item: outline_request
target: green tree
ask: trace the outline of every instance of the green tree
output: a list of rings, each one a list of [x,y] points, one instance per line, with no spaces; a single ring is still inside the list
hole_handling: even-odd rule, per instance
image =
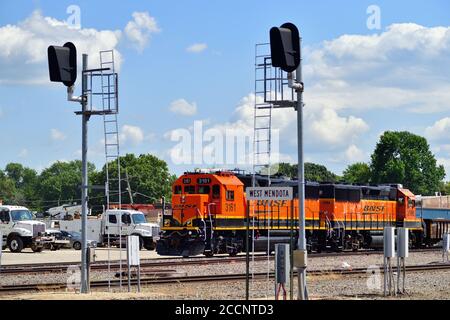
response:
[[[335,182],[340,178],[325,167],[325,166],[313,163],[305,163],[305,180],[309,181],[320,182]],[[280,163],[278,166],[278,173],[292,179],[296,179],[297,177],[298,164]]]
[[[44,203],[44,209],[70,202],[76,202],[80,203],[81,195],[81,171],[82,166],[81,161],[77,160],[76,161],[66,162],[56,162],[46,169],[42,171],[38,179],[39,196],[40,196]],[[90,178],[95,173],[95,166],[91,162],[88,166],[88,171]]]
[[[135,203],[153,203],[160,200],[164,196],[169,200],[171,195],[171,187],[177,176],[171,175],[166,162],[150,154],[141,155],[137,157],[133,154],[129,154],[120,157],[121,173],[122,182],[121,186],[122,196],[122,203],[130,203],[130,197],[127,189],[126,174],[128,174],[131,191]],[[104,166],[101,172],[95,175],[95,184],[104,185],[106,180],[106,166]],[[117,179],[117,161],[109,162],[109,173],[110,179]],[[118,190],[118,186],[113,184],[110,191]],[[112,202],[117,202],[118,198],[113,196],[110,200]],[[96,204],[99,204],[97,200]]]
[[[368,164],[364,163],[357,163],[350,165],[344,170],[342,180],[345,182],[350,183],[354,183],[365,184],[370,183],[371,175],[370,167]]]
[[[297,165],[295,165],[287,163],[279,163],[277,166],[277,173],[290,178],[292,179],[297,177]]]
[[[37,191],[38,189],[38,176],[36,171],[32,169],[25,167],[21,164],[17,163],[9,163],[5,168],[5,173],[14,183],[16,190],[14,200],[15,204],[27,206],[31,208],[35,209],[40,207],[40,201],[39,196]]]
[[[450,195],[450,183],[449,181],[445,182],[443,180],[440,184],[439,191],[442,195],[446,195],[446,196]]]
[[[413,192],[417,194],[428,195],[432,195],[440,189],[440,184],[445,176],[445,171],[443,166],[437,166],[435,157],[430,150],[429,144],[425,138],[408,132],[395,132],[387,131],[381,137],[371,158],[371,163],[370,167],[372,172],[371,179],[373,183],[400,183]]]
[[[322,182],[329,182],[333,183],[339,180],[339,177],[335,174],[328,170],[325,166],[317,164],[311,163],[305,163],[305,178],[307,181]]]
[[[1,169],[0,171],[0,199],[3,203],[4,204],[15,204],[17,192],[14,181],[6,175],[5,174]]]

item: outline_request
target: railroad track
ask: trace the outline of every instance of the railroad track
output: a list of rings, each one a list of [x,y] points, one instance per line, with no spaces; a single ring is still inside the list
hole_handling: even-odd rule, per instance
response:
[[[221,256],[212,258],[198,257],[184,258],[150,259],[143,259],[141,262],[141,268],[156,268],[198,265],[205,265],[231,263],[240,263],[245,262],[246,258],[244,254],[236,257]],[[1,266],[0,274],[10,274],[8,275],[21,274],[48,273],[59,273],[66,272],[68,268],[75,265],[79,265],[79,263],[51,263],[49,264],[29,264],[6,266]],[[326,253],[315,253],[309,254],[309,258],[332,257],[339,257],[361,255],[361,256],[382,254],[382,251],[372,251],[362,251],[350,252],[350,251]],[[106,262],[91,263],[91,271],[104,271],[108,270],[108,266]],[[250,259],[257,261],[267,261],[267,255],[258,254]],[[120,265],[117,261],[110,264],[110,270],[115,271],[120,270]],[[438,251],[438,249],[418,249],[411,252],[427,252]],[[122,263],[122,269],[127,268],[126,263]],[[274,260],[272,255],[269,260]]]
[[[169,273],[156,273],[149,277],[148,276],[141,279],[141,285],[155,285],[160,284],[183,283],[208,282],[241,281],[246,279],[246,274],[233,274],[211,275],[190,276],[180,275]],[[22,292],[56,292],[67,289],[67,283],[44,283],[42,284],[29,284],[5,286],[0,286],[0,294],[4,293],[6,294]],[[367,275],[367,268],[357,268],[353,269],[310,270],[307,274],[317,276],[334,274],[341,275]],[[415,265],[406,267],[406,272],[420,272],[450,270],[450,264],[434,264],[432,265]],[[109,286],[116,290],[119,285],[119,280],[113,280],[109,281],[91,281],[91,288],[106,288]],[[267,273],[255,273],[252,279],[263,279],[267,278]],[[131,285],[137,285],[137,279],[131,279]],[[125,288],[127,285],[127,280],[123,280],[122,283]],[[269,277],[274,279],[274,273],[270,273]]]

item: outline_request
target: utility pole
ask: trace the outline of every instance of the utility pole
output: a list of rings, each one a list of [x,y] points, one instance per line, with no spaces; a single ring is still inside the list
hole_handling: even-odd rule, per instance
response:
[[[130,199],[130,203],[133,204],[134,204],[134,201],[132,192],[129,180],[129,177],[128,172],[126,167],[125,170],[127,184],[127,188],[129,195]]]
[[[304,258],[304,267],[299,267],[298,270],[299,299],[303,300],[307,300],[306,277],[306,257],[307,253],[306,238],[305,234],[306,230],[305,225],[305,189],[304,166],[304,155],[303,132],[303,93],[304,89],[302,75],[301,39],[300,37],[300,63],[296,71],[296,83],[300,86],[297,90],[297,120],[298,142],[298,192],[299,204],[298,208],[299,228],[298,249]]]
[[[47,48],[48,57],[50,81],[62,83],[67,87],[67,100],[71,102],[76,102],[81,104],[81,111],[76,111],[75,115],[81,115],[82,119],[82,153],[81,214],[81,241],[82,245],[81,256],[81,293],[89,293],[89,251],[87,247],[87,227],[88,205],[88,163],[87,159],[88,143],[88,125],[91,115],[96,115],[117,114],[118,110],[117,105],[117,90],[115,90],[115,95],[116,107],[112,109],[103,107],[103,110],[93,110],[89,106],[89,95],[101,93],[92,93],[92,81],[93,73],[98,76],[104,77],[103,71],[111,71],[111,68],[104,68],[88,70],[88,54],[82,54],[82,92],[81,96],[74,96],[74,86],[76,82],[77,74],[77,52],[76,47],[72,42],[68,42],[62,46],[56,46],[52,45]],[[115,84],[115,88],[117,88],[117,76],[112,68]],[[102,85],[102,98],[105,99],[103,87]],[[108,184],[104,184],[108,195]],[[111,74],[107,74],[108,79]]]
[[[298,271],[298,299],[303,300],[307,300],[306,278],[307,256],[307,248],[305,230],[305,190],[304,167],[303,121],[303,96],[304,86],[302,78],[301,37],[298,29],[293,23],[286,23],[279,27],[273,27],[270,31],[270,39],[272,67],[276,67],[287,73],[288,83],[288,87],[295,90],[297,94],[297,101],[290,101],[297,111],[298,156],[298,217],[299,229],[298,248],[294,253],[294,265]],[[296,72],[295,80],[292,72]],[[274,101],[275,104],[283,101]]]
[[[86,73],[88,62],[88,55],[83,54],[82,58],[83,62],[82,81],[82,103],[81,101],[82,111],[81,115],[82,117],[82,200],[82,222],[81,220],[82,228],[81,233],[82,239],[81,262],[82,260],[81,279],[81,293],[88,293],[89,288],[88,284],[87,261],[87,224],[88,202],[88,165],[87,161],[88,139],[88,123],[90,116],[87,112],[87,73]]]

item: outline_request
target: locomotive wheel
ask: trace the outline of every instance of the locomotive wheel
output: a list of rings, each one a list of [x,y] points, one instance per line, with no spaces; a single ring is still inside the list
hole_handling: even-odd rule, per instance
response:
[[[182,255],[183,258],[189,258],[189,249],[188,251],[187,249],[183,251],[181,255]]]
[[[228,253],[230,257],[236,257],[238,253],[238,250],[235,248],[233,248],[229,250],[228,249]]]
[[[205,257],[210,258],[214,256],[214,253],[211,251],[205,251],[204,253]]]

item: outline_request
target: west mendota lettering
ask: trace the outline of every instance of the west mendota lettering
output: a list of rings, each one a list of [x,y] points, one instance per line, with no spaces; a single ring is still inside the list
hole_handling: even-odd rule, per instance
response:
[[[275,189],[265,189],[263,190],[259,189],[257,190],[250,190],[250,192],[249,192],[251,197],[257,197],[272,198],[289,197],[291,193],[287,190],[282,189],[278,189],[274,190]]]
[[[247,192],[246,192],[248,200],[292,200],[293,196],[293,191],[292,187],[255,187],[253,188],[247,188]]]

